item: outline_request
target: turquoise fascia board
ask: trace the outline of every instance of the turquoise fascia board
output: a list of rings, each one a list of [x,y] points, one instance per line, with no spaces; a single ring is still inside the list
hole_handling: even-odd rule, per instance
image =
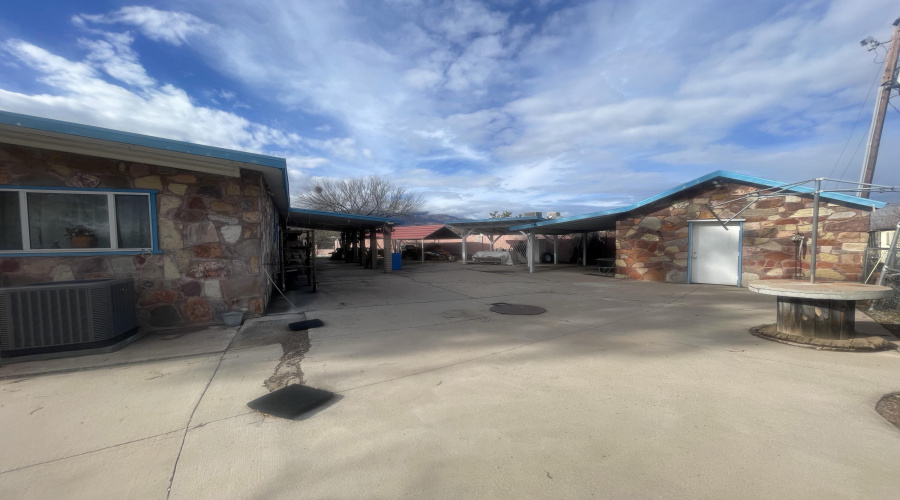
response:
[[[392,223],[398,225],[405,223],[401,220],[380,217],[334,212],[306,209],[292,208],[289,209],[291,214],[303,214],[329,216],[341,217],[363,221],[370,222]]]
[[[162,254],[162,251],[155,249],[151,251],[141,250],[119,250],[102,252],[100,251],[84,251],[80,252],[70,251],[46,252],[29,252],[7,253],[0,253],[0,258],[17,258],[40,257],[62,257],[85,256],[105,256],[128,255],[155,254]]]
[[[536,217],[513,217],[509,218],[502,218],[470,220],[466,220],[448,221],[443,224],[450,225],[457,225],[477,223],[485,223],[508,222],[517,222],[540,219]],[[539,218],[542,220],[544,218]]]
[[[0,124],[78,136],[157,149],[264,166],[286,170],[286,160],[282,158],[215,147],[121,131],[63,121],[20,114],[0,110]]]
[[[764,186],[772,188],[777,188],[786,184],[783,183],[748,175],[719,170],[703,176],[633,204],[608,210],[550,220],[526,225],[511,227],[510,230],[526,230],[532,228],[581,220],[603,216],[625,214],[660,200],[717,178],[737,181]],[[887,203],[879,201],[862,198],[841,193],[827,193],[820,196],[824,200],[841,202],[866,207],[882,208]],[[794,186],[787,191],[803,194],[810,194],[815,190],[805,186]]]
[[[100,192],[122,193],[135,194],[133,193],[148,194],[156,194],[160,191],[153,189],[124,189],[116,188],[112,189],[106,188],[86,188],[63,186],[59,187],[8,185],[0,185],[0,190],[14,190],[57,191],[68,191],[89,192],[93,191]]]

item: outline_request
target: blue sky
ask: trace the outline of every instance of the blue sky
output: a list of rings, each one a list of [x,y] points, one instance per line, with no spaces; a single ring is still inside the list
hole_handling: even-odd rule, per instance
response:
[[[776,1],[587,1],[359,0],[289,1],[202,0],[141,3],[67,0],[0,4],[0,109],[212,145],[287,157],[295,192],[312,178],[382,174],[425,194],[429,211],[477,217],[494,210],[564,212],[567,216],[630,203],[714,170],[723,169],[790,182],[821,176],[857,180],[874,102],[873,82],[881,73],[884,50],[874,55],[858,45],[869,34],[886,42],[898,12],[896,0]],[[874,182],[900,185],[900,112],[890,109]]]

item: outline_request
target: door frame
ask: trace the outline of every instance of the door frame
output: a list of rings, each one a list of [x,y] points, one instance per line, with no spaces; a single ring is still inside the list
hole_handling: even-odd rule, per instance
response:
[[[710,223],[720,223],[715,219],[697,219],[688,221],[687,272],[686,284],[696,284],[692,282],[692,260],[693,230],[695,222],[707,224]],[[742,287],[742,269],[743,247],[743,228],[745,219],[733,219],[728,223],[738,223],[738,255],[737,278],[736,287]]]

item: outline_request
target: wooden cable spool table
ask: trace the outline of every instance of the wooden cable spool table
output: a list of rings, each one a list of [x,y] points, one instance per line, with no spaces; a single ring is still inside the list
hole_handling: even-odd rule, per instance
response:
[[[749,290],[758,293],[777,296],[777,323],[776,328],[779,332],[822,339],[851,339],[855,331],[856,301],[889,298],[893,290],[889,287],[848,282],[834,282],[812,283],[805,281],[777,279],[753,281],[748,284]]]

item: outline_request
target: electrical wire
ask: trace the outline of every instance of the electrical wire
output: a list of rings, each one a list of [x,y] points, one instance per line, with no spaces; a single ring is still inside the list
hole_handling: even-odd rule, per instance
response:
[[[900,109],[897,108],[894,104],[889,101],[888,102],[893,109],[899,113],[900,113]]]
[[[853,126],[846,142],[828,177],[832,177],[848,146],[859,123],[859,121],[871,95],[872,91],[875,87],[881,74],[881,69],[880,66],[863,102],[860,107],[859,111]],[[850,160],[850,164],[857,153],[862,142],[862,139],[856,149],[856,150]],[[846,166],[843,173],[846,173],[847,168]],[[840,175],[842,179],[844,174]]]
[[[287,297],[280,289],[270,274],[266,271],[264,265],[259,268],[265,273],[267,278],[271,282],[275,289],[292,307],[295,311],[302,312],[302,310],[290,301]]]

